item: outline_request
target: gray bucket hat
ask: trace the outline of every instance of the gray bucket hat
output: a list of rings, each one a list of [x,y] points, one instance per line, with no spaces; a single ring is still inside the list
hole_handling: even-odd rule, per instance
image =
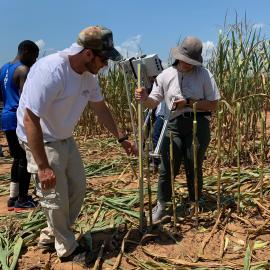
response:
[[[80,32],[77,41],[77,43],[85,48],[93,49],[99,52],[99,54],[108,58],[114,61],[118,61],[122,59],[122,57],[120,53],[114,48],[113,39],[113,35],[111,30],[105,27],[101,26],[97,25],[99,26],[91,26],[84,29]]]
[[[172,55],[175,59],[180,60],[186,63],[197,66],[201,66],[203,61],[202,55],[202,42],[198,38],[191,36],[187,36],[183,41],[180,46],[176,47],[171,50]]]

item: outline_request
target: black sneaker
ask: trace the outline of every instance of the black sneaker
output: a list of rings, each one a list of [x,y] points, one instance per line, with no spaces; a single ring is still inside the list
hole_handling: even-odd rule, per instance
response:
[[[28,195],[27,198],[27,200],[31,202],[37,206],[38,206],[39,202],[39,201],[32,199],[34,198],[30,195]]]
[[[16,212],[20,212],[21,211],[34,209],[37,205],[31,200],[21,201],[17,200],[15,203],[14,207],[14,211]]]
[[[94,258],[93,253],[90,251],[85,250],[83,247],[79,246],[68,256],[64,257],[60,257],[60,261],[63,262],[73,262],[81,265],[85,267],[89,267]]]
[[[18,197],[10,197],[7,202],[7,205],[8,211],[13,211],[15,206],[15,202],[17,201]]]

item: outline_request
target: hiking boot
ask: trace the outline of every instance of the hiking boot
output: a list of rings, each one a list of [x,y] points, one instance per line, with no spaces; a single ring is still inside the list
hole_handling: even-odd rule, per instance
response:
[[[25,210],[30,210],[36,207],[36,202],[32,201],[34,200],[28,200],[28,199],[24,201],[17,200],[15,203],[14,207],[14,211],[17,212]]]
[[[7,205],[8,211],[13,211],[14,210],[15,202],[17,201],[18,197],[10,197],[7,202]]]
[[[42,250],[48,252],[54,252],[56,251],[55,246],[55,244],[53,243],[44,243],[38,242],[37,247]]]
[[[166,217],[167,211],[164,209],[166,208],[160,207],[162,206],[158,203],[152,210],[152,221],[155,223],[162,219],[165,215]]]
[[[64,257],[60,257],[60,261],[63,262],[73,262],[81,265],[85,267],[89,267],[94,258],[92,251],[88,251],[81,246],[79,246],[68,256]]]

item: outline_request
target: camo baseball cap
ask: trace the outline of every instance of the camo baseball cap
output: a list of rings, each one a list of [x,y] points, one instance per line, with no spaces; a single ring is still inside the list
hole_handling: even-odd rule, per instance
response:
[[[111,30],[103,26],[98,25],[96,26],[91,26],[84,29],[80,32],[77,41],[77,43],[85,48],[94,49],[92,50],[98,51],[99,54],[110,59],[114,61],[118,61],[122,59],[122,57],[120,53],[114,48],[113,39],[113,35]]]

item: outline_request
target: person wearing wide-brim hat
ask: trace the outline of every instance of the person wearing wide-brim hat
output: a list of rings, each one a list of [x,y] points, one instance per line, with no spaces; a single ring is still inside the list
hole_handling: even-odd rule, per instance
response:
[[[193,114],[192,106],[196,101],[197,115],[197,137],[198,141],[197,160],[198,188],[199,199],[202,193],[203,179],[202,166],[207,147],[210,141],[210,133],[209,124],[212,111],[216,109],[217,103],[220,98],[220,94],[213,76],[207,68],[203,67],[202,47],[202,43],[197,37],[187,36],[179,46],[172,49],[171,53],[175,61],[172,66],[164,70],[157,78],[157,82],[154,86],[149,96],[143,88],[135,90],[135,98],[142,101],[147,108],[155,108],[164,98],[168,109],[174,100],[175,110],[171,112],[167,131],[161,147],[161,162],[159,170],[158,193],[158,202],[156,206],[153,210],[153,222],[160,220],[166,213],[166,203],[171,201],[171,182],[169,158],[169,140],[168,131],[172,131],[173,137],[174,167],[174,177],[178,174],[182,159],[184,159],[184,164],[185,168],[190,202],[195,202],[194,177],[194,164],[192,144]]]

